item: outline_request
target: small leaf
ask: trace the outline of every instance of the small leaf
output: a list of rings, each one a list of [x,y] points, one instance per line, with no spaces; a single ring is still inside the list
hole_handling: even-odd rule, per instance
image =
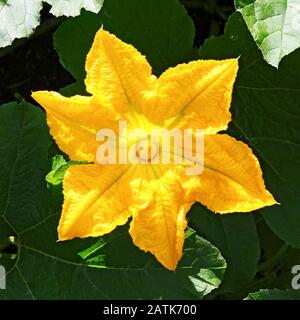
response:
[[[66,161],[63,156],[59,155],[56,155],[52,160],[52,170],[47,174],[46,179],[47,182],[53,185],[58,185],[62,183],[66,171],[70,166],[83,164],[87,164],[87,162],[81,161]]]
[[[27,0],[25,1],[17,0],[0,1],[0,47],[5,47],[12,44],[13,40],[25,37],[29,37],[40,23],[40,12],[43,6],[42,0]],[[75,0],[71,1],[61,0],[44,0],[52,6],[51,12],[56,16],[74,16],[79,15],[82,8],[97,13],[101,8],[104,0]]]
[[[13,40],[19,38],[28,37],[32,34],[34,29],[39,25],[40,21],[40,12],[42,8],[42,1],[30,0],[22,1],[8,0],[8,1],[0,3],[0,47],[5,47],[12,44]]]
[[[300,4],[298,0],[246,0],[235,0],[236,9],[241,12],[245,20],[250,31],[262,53],[266,61],[274,67],[278,67],[282,58],[290,53],[300,47],[300,36],[299,32],[300,22]]]
[[[84,250],[78,253],[78,254],[82,259],[86,259],[96,252],[102,248],[106,245],[106,241],[102,238],[99,238],[96,243]]]
[[[50,11],[53,15],[57,16],[65,16],[69,17],[72,16],[72,17],[80,15],[80,12],[82,8],[89,11],[97,13],[98,12],[99,12],[103,4],[103,0],[71,0],[73,1],[65,0],[45,0],[45,2],[49,3],[52,7]]]

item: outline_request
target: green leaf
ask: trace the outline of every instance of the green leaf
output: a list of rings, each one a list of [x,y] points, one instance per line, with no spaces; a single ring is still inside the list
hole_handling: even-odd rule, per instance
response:
[[[82,259],[86,259],[96,252],[100,249],[104,247],[107,243],[103,238],[99,238],[95,244],[94,244],[90,247],[78,253],[78,254]]]
[[[258,291],[260,292],[250,293],[249,296],[244,300],[300,300],[300,290],[295,290],[291,289],[287,290],[271,289],[266,289],[262,290]]]
[[[52,167],[51,171],[47,174],[46,179],[47,182],[51,184],[56,185],[60,184],[63,180],[64,175],[66,170],[68,167],[67,162],[62,155],[56,155],[52,160]]]
[[[62,155],[56,155],[52,160],[52,167],[51,171],[47,174],[46,179],[47,182],[53,185],[58,185],[62,183],[66,171],[70,166],[83,164],[87,164],[89,162],[81,161],[69,161],[67,162]]]
[[[76,82],[75,82],[60,89],[59,92],[63,95],[67,97],[70,97],[76,95],[88,96],[88,94],[86,91],[85,85],[83,79]]]
[[[1,155],[0,178],[0,206],[2,210],[0,216],[0,265],[5,265],[7,272],[7,290],[0,290],[0,299],[149,299],[158,298],[191,299],[201,298],[220,285],[222,280],[226,264],[219,251],[207,241],[190,232],[185,244],[184,256],[175,272],[168,271],[157,262],[152,255],[145,253],[134,246],[128,233],[128,225],[100,239],[76,239],[71,241],[57,242],[57,228],[60,210],[56,212],[52,211],[54,199],[52,199],[44,177],[49,171],[48,149],[51,144],[44,114],[40,109],[26,102],[5,104],[0,107],[0,147]],[[17,247],[17,258],[13,260],[2,254],[12,238]],[[53,168],[59,168],[64,162],[61,157],[57,157]]]
[[[63,66],[78,80],[82,82],[85,77],[85,64],[86,56],[92,44],[95,34],[99,28],[101,28],[102,24],[100,16],[89,12],[83,12],[81,15],[75,18],[71,18],[64,22],[58,29],[54,35],[54,45],[59,55],[60,61]],[[78,83],[76,89],[79,89]]]
[[[0,291],[0,298],[68,299],[199,299],[217,287],[221,282],[226,265],[218,250],[205,240],[195,234],[186,240],[184,256],[176,272],[170,272],[159,265],[152,256],[144,253],[134,246],[129,239],[127,228],[115,231],[106,237],[105,246],[100,246],[96,256],[88,255],[88,260],[82,260],[76,252],[86,252],[85,248],[91,246],[91,239],[83,239],[60,243],[56,242],[57,215],[52,215],[38,225],[33,225],[31,229],[22,233],[18,236],[20,240],[19,255],[15,265],[10,269],[7,279],[7,291]],[[26,288],[19,288],[22,283],[26,284]]]
[[[66,69],[70,71],[75,78],[82,83],[85,76],[85,58],[92,44],[96,31],[103,25],[104,28],[117,36],[124,41],[133,45],[146,56],[156,74],[159,74],[167,68],[188,60],[193,54],[194,29],[192,21],[181,4],[176,0],[151,0],[110,0],[105,2],[100,14],[82,13],[81,16],[65,21],[56,32],[54,36],[54,44],[60,58],[61,62]]]
[[[12,44],[13,40],[18,38],[29,37],[40,23],[40,12],[43,6],[42,0],[28,0],[24,1],[8,0],[0,2],[0,47],[4,47]],[[63,0],[43,0],[53,6],[50,11],[56,16],[74,16],[79,15],[82,8],[97,13],[101,8],[104,0],[74,0],[71,2]]]
[[[222,286],[222,290],[231,291],[237,290],[244,284],[253,278],[257,271],[257,265],[259,260],[260,254],[259,242],[254,219],[250,214],[240,214],[221,215],[212,213],[200,204],[196,203],[192,208],[188,216],[189,223],[198,233],[217,247],[225,258],[227,262],[227,268]]]
[[[300,47],[300,35],[299,31],[300,23],[300,4],[298,0],[244,0],[235,0],[236,9],[241,12],[246,22],[248,27],[263,55],[266,61],[274,67],[278,67],[282,58]]]
[[[300,49],[294,52],[284,59],[278,71],[266,63],[248,31],[247,27],[239,13],[234,13],[227,24],[224,36],[213,38],[207,41],[199,53],[201,58],[221,59],[240,56],[239,62],[240,66],[239,74],[236,82],[231,110],[233,117],[228,133],[249,144],[258,157],[263,170],[265,180],[267,187],[272,193],[280,204],[262,209],[261,212],[272,230],[276,234],[290,245],[300,248],[300,221],[299,217],[300,189],[300,108],[299,104],[300,78],[296,75],[300,74]]]
[[[9,225],[14,226],[10,228],[17,233],[46,218],[49,214],[48,209],[45,205],[48,201],[44,186],[45,182],[44,178],[49,169],[47,153],[50,143],[50,138],[45,120],[44,114],[39,108],[31,106],[30,104],[23,102],[19,104],[15,103],[4,104],[0,108],[0,119],[1,123],[0,128],[0,152],[1,156],[0,175],[0,200],[1,216]]]
[[[193,22],[182,5],[178,0],[154,0],[150,1],[146,0],[109,0],[104,5],[102,14],[103,24],[104,28],[113,33],[121,39],[135,46],[140,52],[144,54],[151,65],[155,74],[160,74],[166,69],[170,67],[189,60],[193,54],[193,45],[195,33]]]

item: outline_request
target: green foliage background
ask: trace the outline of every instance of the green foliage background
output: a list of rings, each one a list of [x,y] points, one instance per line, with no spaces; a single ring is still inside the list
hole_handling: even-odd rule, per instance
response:
[[[132,44],[147,57],[157,76],[171,66],[197,59],[219,59],[239,57],[240,69],[234,90],[232,108],[233,120],[228,130],[229,134],[249,144],[261,163],[267,187],[281,204],[247,214],[231,214],[224,216],[213,214],[199,204],[195,204],[188,215],[189,225],[183,258],[176,272],[167,271],[160,266],[151,255],[142,252],[132,245],[126,226],[118,229],[109,235],[98,239],[74,240],[58,244],[56,231],[62,203],[61,181],[66,168],[73,164],[58,150],[49,134],[43,110],[24,101],[1,105],[0,111],[0,264],[5,266],[7,271],[7,290],[0,290],[0,299],[225,299],[299,299],[299,291],[291,290],[292,266],[300,263],[300,219],[299,215],[300,185],[300,103],[299,99],[300,83],[300,50],[295,51],[283,58],[278,70],[267,63],[252,36],[241,14],[237,12],[230,17],[223,36],[209,38],[199,49],[194,47],[195,32],[193,22],[180,2],[176,0],[106,0],[100,14],[83,11],[79,17],[66,19],[54,34],[54,45],[62,64],[74,77],[75,83],[60,90],[66,95],[85,94],[83,81],[85,77],[84,62],[96,31],[102,26],[123,40]]]

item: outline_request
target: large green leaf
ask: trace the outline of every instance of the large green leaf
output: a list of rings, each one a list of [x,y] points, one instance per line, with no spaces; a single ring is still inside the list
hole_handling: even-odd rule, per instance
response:
[[[24,103],[19,104],[15,103],[10,103],[0,107],[0,159],[1,163],[0,168],[0,200],[1,216],[11,227],[11,229],[17,233],[28,228],[49,216],[49,209],[45,205],[48,201],[44,186],[45,185],[44,178],[49,169],[47,153],[50,143],[50,138],[45,120],[44,113],[38,108],[33,108],[30,104]]]
[[[43,6],[42,0],[4,0],[0,2],[0,47],[4,47],[10,45],[14,39],[26,37],[31,35],[40,22],[40,12]],[[79,15],[82,8],[97,13],[101,8],[104,0],[74,0],[70,1],[60,0],[43,0],[53,6],[50,11],[56,16],[74,16]]]
[[[110,0],[105,3],[102,14],[104,27],[124,41],[130,43],[146,56],[153,69],[155,74],[159,74],[166,69],[179,63],[187,61],[193,55],[194,29],[193,23],[183,6],[178,0],[114,0]]]
[[[249,29],[252,34],[266,61],[277,68],[283,57],[300,47],[300,35],[299,31],[300,23],[300,5],[299,0],[235,0],[236,9],[241,12],[246,22]]]
[[[192,208],[188,216],[189,221],[189,225],[193,227],[199,234],[219,248],[226,260],[228,265],[222,285],[222,290],[231,291],[238,290],[244,284],[253,278],[257,271],[257,266],[260,254],[259,242],[254,219],[251,215],[247,214],[218,215],[208,211],[206,208],[197,203]]]
[[[291,289],[289,290],[269,289],[264,289],[254,293],[250,293],[246,300],[300,300],[300,290],[295,290]]]
[[[183,299],[201,298],[219,285],[223,277],[226,264],[219,251],[207,241],[190,232],[185,244],[185,253],[176,272],[169,271],[161,266],[152,256],[141,251],[133,245],[128,234],[128,226],[120,228],[101,240],[100,245],[95,245],[96,239],[81,239],[64,242],[57,242],[57,226],[61,210],[55,212],[52,208],[57,207],[57,200],[50,197],[51,193],[45,180],[46,173],[50,170],[50,161],[48,160],[49,136],[44,113],[38,108],[24,102],[20,104],[12,103],[0,107],[0,150],[1,154],[0,177],[0,265],[5,265],[7,272],[7,290],[0,290],[0,298],[27,299],[101,299],[166,298]],[[12,238],[18,249],[16,259],[12,260],[7,257],[15,257],[4,251]]]
[[[100,16],[89,12],[83,12],[81,15],[75,18],[71,18],[64,22],[58,29],[54,35],[54,45],[59,55],[61,64],[77,79],[82,81],[85,77],[85,64],[86,56],[92,44],[96,32],[102,25]]]
[[[280,204],[265,208],[261,211],[272,231],[292,246],[300,248],[300,217],[299,213],[300,205],[300,120],[300,106],[299,102],[300,82],[300,51],[298,50],[291,54],[282,61],[279,71],[273,68],[266,63],[252,38],[242,17],[239,13],[235,13],[229,20],[226,27],[225,36],[209,39],[200,51],[200,57],[222,59],[232,57],[239,57],[240,69],[233,96],[232,108],[233,120],[230,127],[229,133],[234,136],[245,141],[251,146],[258,157],[262,167],[267,187],[273,194]]]
[[[124,41],[133,45],[146,56],[156,74],[160,73],[169,67],[188,60],[193,53],[194,29],[192,21],[181,4],[176,0],[110,0],[105,2],[100,14],[83,13],[80,17],[70,19],[63,23],[54,36],[54,44],[62,63],[66,69],[70,71],[75,78],[82,81],[85,77],[85,58],[91,46],[96,31],[101,27],[102,23],[105,29],[113,33]]]
[[[153,258],[134,247],[130,241],[127,230],[116,231],[105,239],[106,244],[92,259],[82,260],[77,253],[91,244],[89,239],[72,241],[64,243],[56,243],[56,228],[58,221],[57,217],[53,216],[43,223],[27,232],[21,234],[20,257],[15,267],[11,269],[7,279],[7,291],[3,297],[8,298],[12,297],[19,298],[26,294],[28,296],[32,295],[38,299],[159,299],[190,299],[201,298],[220,284],[225,268],[225,263],[218,250],[205,240],[195,235],[186,240],[185,254],[176,272],[170,272],[159,265]],[[18,279],[20,273],[28,289],[20,290],[13,285]],[[102,263],[97,267],[100,257]]]

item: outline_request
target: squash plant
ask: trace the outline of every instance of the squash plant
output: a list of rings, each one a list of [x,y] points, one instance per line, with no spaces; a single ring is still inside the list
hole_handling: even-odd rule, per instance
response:
[[[45,9],[39,1],[0,0],[0,56],[1,65],[0,148],[0,299],[300,299],[296,268],[300,263],[300,197],[298,193],[300,177],[300,106],[298,94],[300,89],[300,66],[299,33],[300,9],[297,1],[241,0],[232,1],[142,0],[75,1],[66,5],[64,1],[48,1]],[[179,144],[165,149],[164,136],[149,147],[155,129],[165,132],[184,132]],[[22,69],[26,71],[34,51],[32,78],[22,79]],[[192,142],[199,143],[201,147],[186,147],[189,131]],[[46,54],[38,55],[42,39],[47,46]],[[173,161],[167,162],[163,156],[166,149]],[[39,58],[44,66],[38,70]],[[11,85],[4,79],[14,79]]]

